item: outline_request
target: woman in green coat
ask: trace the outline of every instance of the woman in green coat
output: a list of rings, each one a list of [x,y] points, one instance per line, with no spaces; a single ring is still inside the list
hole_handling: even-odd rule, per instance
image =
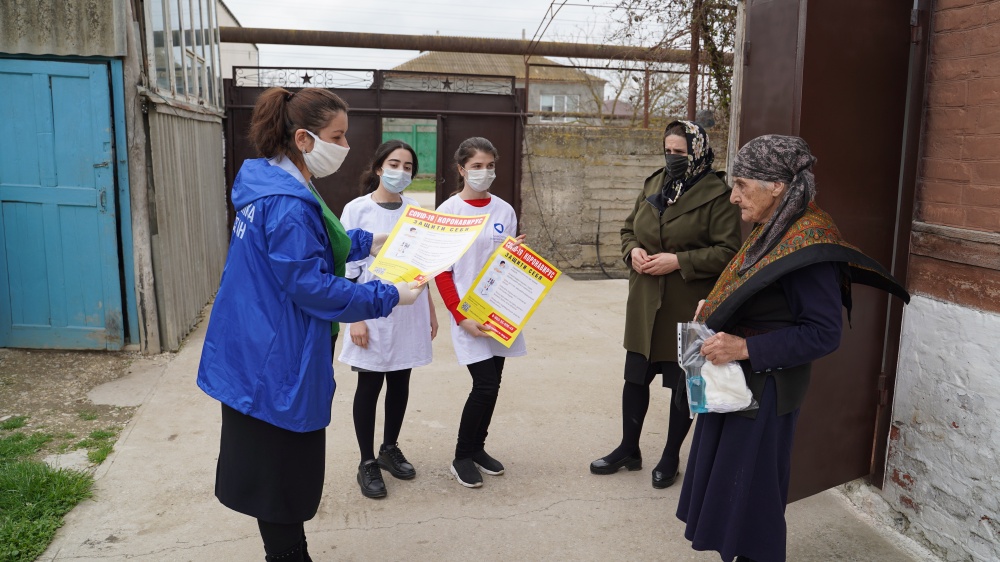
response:
[[[639,440],[650,397],[649,385],[657,373],[662,373],[663,385],[684,393],[684,374],[677,362],[677,324],[693,318],[698,302],[709,294],[718,277],[740,246],[740,210],[729,202],[729,188],[712,166],[714,156],[704,129],[691,121],[676,121],[668,125],[664,134],[665,166],[646,179],[643,189],[621,232],[623,258],[630,271],[624,342],[626,353],[622,399],[623,433],[621,444],[609,454],[591,463],[590,469],[593,474],[612,474],[620,469],[639,470],[642,465]],[[671,399],[667,441],[661,459],[652,472],[653,488],[666,488],[674,482],[678,473],[680,448],[692,424],[685,400]]]

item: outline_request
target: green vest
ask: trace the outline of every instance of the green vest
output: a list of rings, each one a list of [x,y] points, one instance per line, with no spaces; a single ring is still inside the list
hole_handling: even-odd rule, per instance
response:
[[[351,249],[351,240],[342,224],[327,205],[314,186],[309,182],[309,188],[321,207],[323,221],[328,234],[334,257],[333,272],[338,277],[344,277],[346,270],[346,261]],[[331,328],[331,335],[336,336],[339,332],[339,322],[333,322]]]

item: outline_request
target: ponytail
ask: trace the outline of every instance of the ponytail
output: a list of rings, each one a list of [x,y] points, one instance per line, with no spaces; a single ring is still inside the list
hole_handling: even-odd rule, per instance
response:
[[[294,93],[282,88],[276,87],[267,89],[259,96],[252,113],[249,134],[249,138],[257,150],[259,155],[268,158],[286,156],[298,165],[302,165],[303,159],[300,152],[294,143],[294,132],[299,129],[306,129],[316,134],[328,125],[338,113],[347,111],[348,106],[340,97],[328,90],[313,88],[305,88]]]

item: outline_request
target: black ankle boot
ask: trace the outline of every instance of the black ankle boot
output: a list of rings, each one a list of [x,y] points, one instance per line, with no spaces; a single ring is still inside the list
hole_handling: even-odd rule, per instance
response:
[[[265,555],[265,562],[306,562],[306,558],[304,558],[304,543],[300,543],[289,550],[283,553],[275,555]]]

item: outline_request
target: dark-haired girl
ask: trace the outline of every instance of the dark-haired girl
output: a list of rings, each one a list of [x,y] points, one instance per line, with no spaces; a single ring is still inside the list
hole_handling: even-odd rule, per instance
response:
[[[432,301],[426,293],[421,295],[414,306],[395,309],[388,317],[351,323],[339,360],[359,373],[357,389],[353,405],[354,424],[361,455],[357,478],[362,495],[371,498],[384,498],[388,494],[380,469],[385,469],[396,478],[407,480],[416,477],[416,472],[397,444],[408,400],[411,369],[429,364],[432,359],[431,341],[436,335],[438,327]],[[392,229],[408,205],[418,206],[416,201],[402,194],[418,170],[417,156],[411,146],[399,140],[391,140],[379,146],[362,179],[362,184],[366,194],[348,203],[340,216],[345,228],[356,228],[374,232],[387,232]],[[384,382],[386,387],[383,440],[376,459],[373,445],[375,429],[377,402]],[[361,283],[369,282],[376,277],[367,269],[374,257],[368,255],[362,260],[347,264],[347,277]]]
[[[527,355],[523,335],[518,335],[509,349],[489,336],[490,327],[463,316],[458,309],[459,304],[494,251],[510,235],[523,242],[524,235],[517,236],[517,218],[511,205],[488,192],[494,179],[498,153],[490,141],[481,137],[473,137],[462,142],[455,154],[455,161],[461,184],[461,191],[447,200],[438,208],[439,212],[460,215],[489,215],[489,221],[470,248],[451,269],[436,277],[436,284],[453,319],[451,331],[455,352],[460,364],[466,365],[472,377],[472,389],[462,412],[455,455],[450,471],[463,486],[474,488],[482,486],[481,472],[491,475],[501,475],[505,467],[485,451],[485,442],[497,399],[505,358]]]
[[[346,231],[312,186],[311,177],[324,177],[337,171],[347,154],[347,105],[329,90],[307,88],[294,93],[274,87],[261,94],[252,113],[250,138],[263,158],[245,160],[232,188],[232,200],[237,212],[224,271],[209,322],[197,378],[198,387],[222,403],[222,429],[215,487],[216,497],[229,508],[256,518],[268,560],[309,561],[303,523],[315,515],[321,498],[325,466],[325,427],[329,425],[335,385],[332,372],[331,331],[338,321],[350,322],[387,316],[399,304],[413,304],[422,291],[405,283],[389,285],[376,281],[355,284],[344,278],[345,264],[377,252],[385,238],[362,230]]]

